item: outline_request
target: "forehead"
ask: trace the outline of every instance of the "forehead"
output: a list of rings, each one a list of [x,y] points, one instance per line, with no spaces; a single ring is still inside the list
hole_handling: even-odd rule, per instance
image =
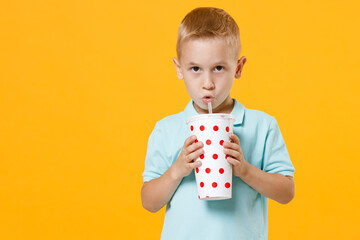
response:
[[[200,64],[210,64],[214,62],[228,62],[234,60],[234,52],[225,39],[221,38],[198,38],[194,39],[189,39],[183,42],[181,49],[181,57],[180,62],[183,64],[195,63]]]

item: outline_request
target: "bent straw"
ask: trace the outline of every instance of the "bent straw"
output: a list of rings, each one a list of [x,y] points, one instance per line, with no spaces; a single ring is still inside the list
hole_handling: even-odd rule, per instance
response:
[[[208,110],[209,114],[212,114],[212,107],[211,102],[208,102]]]

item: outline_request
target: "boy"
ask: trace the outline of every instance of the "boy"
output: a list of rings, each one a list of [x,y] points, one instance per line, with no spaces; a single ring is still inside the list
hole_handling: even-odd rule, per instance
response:
[[[294,183],[293,176],[294,170],[276,120],[263,112],[247,109],[235,99],[229,97],[234,78],[240,78],[246,60],[245,56],[239,59],[241,49],[238,26],[230,15],[223,10],[215,8],[197,8],[190,12],[183,20],[179,28],[177,44],[177,58],[173,59],[178,79],[183,79],[189,94],[192,99],[183,112],[165,118],[157,123],[149,139],[143,176],[144,182],[141,192],[143,207],[154,213],[167,204],[162,239],[179,239],[183,240],[196,239],[267,239],[267,197],[286,205],[294,196]],[[212,101],[213,113],[231,113],[235,118],[233,133],[229,134],[231,141],[223,143],[224,153],[229,156],[226,160],[233,166],[233,175],[232,198],[227,200],[209,201],[198,199],[196,184],[193,170],[201,166],[201,161],[195,161],[203,152],[204,143],[197,141],[195,136],[188,137],[189,131],[185,120],[192,115],[208,113],[207,104]]]

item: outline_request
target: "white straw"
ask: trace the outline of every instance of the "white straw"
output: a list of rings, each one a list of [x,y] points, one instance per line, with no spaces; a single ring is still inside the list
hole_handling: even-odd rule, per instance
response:
[[[208,110],[209,114],[212,114],[212,107],[211,102],[208,102]]]

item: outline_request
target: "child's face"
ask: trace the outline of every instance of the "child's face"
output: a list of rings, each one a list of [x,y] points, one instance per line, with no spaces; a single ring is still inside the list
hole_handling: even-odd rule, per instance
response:
[[[187,90],[194,102],[194,106],[198,113],[208,113],[208,102],[212,103],[213,113],[230,113],[233,106],[233,102],[230,96],[230,92],[233,84],[234,77],[240,78],[243,65],[246,61],[246,57],[243,57],[239,60],[235,60],[233,52],[224,39],[218,38],[202,38],[200,39],[194,39],[184,42],[181,48],[181,58],[179,62],[175,57],[174,59],[174,63],[176,67],[179,80],[180,79],[184,79]]]

